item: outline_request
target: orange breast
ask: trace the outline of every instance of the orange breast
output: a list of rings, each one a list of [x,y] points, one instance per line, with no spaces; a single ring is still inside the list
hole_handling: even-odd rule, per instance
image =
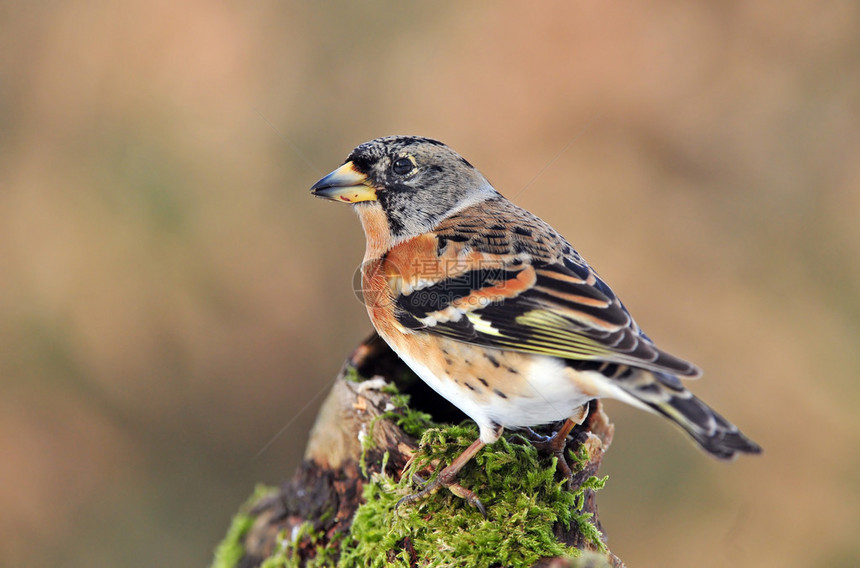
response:
[[[365,305],[372,323],[376,329],[387,341],[394,335],[404,329],[399,325],[394,316],[394,304],[395,296],[388,283],[385,273],[385,262],[382,258],[365,262],[362,266],[362,292]]]

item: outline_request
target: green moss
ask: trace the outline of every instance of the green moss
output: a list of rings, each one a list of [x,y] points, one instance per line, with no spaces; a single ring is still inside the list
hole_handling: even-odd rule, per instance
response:
[[[249,499],[241,506],[239,511],[233,518],[225,537],[216,548],[211,568],[234,568],[244,553],[243,539],[252,525],[255,519],[249,514],[251,509],[265,496],[276,491],[276,489],[262,485],[258,485]]]
[[[342,377],[345,380],[350,382],[357,383],[364,382],[365,378],[361,376],[358,372],[357,368],[352,365],[347,365],[343,372]]]
[[[334,566],[337,562],[341,537],[337,535],[329,542],[322,531],[315,531],[311,522],[304,522],[290,535],[286,535],[284,530],[276,538],[275,553],[263,562],[259,568],[298,568],[303,566],[307,568],[324,568]],[[309,558],[303,564],[300,549],[307,551],[312,551]]]
[[[568,528],[575,526],[601,553],[607,551],[589,513],[582,513],[587,490],[600,490],[607,478],[590,477],[574,493],[567,489],[565,480],[556,480],[556,458],[540,454],[530,442],[512,443],[504,438],[482,450],[461,472],[459,482],[476,493],[488,511],[487,519],[461,499],[443,489],[419,502],[395,506],[399,499],[420,489],[412,480],[413,474],[427,470],[440,471],[476,439],[478,432],[474,424],[442,425],[434,423],[428,414],[409,409],[407,395],[393,395],[392,410],[377,418],[391,420],[413,437],[420,438],[420,447],[400,481],[385,475],[388,453],[382,454],[380,468],[364,463],[372,446],[374,421],[363,438],[362,471],[382,471],[372,477],[363,489],[364,504],[357,510],[349,534],[338,534],[330,538],[306,522],[290,534],[279,534],[274,554],[263,563],[263,568],[323,567],[328,566],[351,567],[414,566],[455,567],[529,566],[544,556],[570,557],[575,567],[600,568],[607,566],[605,554],[584,553],[557,541],[552,528],[558,523]],[[269,488],[260,488],[237,515],[224,541],[218,548],[213,568],[233,568],[242,554],[242,541],[253,520],[246,513]],[[581,471],[589,460],[585,447],[569,455],[573,472]]]
[[[579,532],[602,553],[607,553],[608,551],[601,537],[601,533],[592,522],[593,514],[588,512],[577,512],[583,509],[586,490],[598,491],[603,488],[609,476],[599,478],[591,476],[584,481],[575,494],[576,500],[574,508],[575,512],[572,517],[572,521],[576,523]],[[588,463],[589,459],[588,450],[583,444],[576,453],[567,452],[571,459],[569,465],[574,474],[583,470]]]
[[[339,566],[410,566],[413,559],[423,566],[472,566],[477,567],[530,565],[543,556],[577,556],[580,551],[557,542],[552,526],[558,521],[568,528],[572,522],[601,550],[605,550],[598,530],[590,521],[591,514],[576,513],[583,506],[585,489],[600,489],[605,481],[592,477],[576,492],[567,491],[565,481],[555,480],[556,458],[542,458],[531,444],[512,444],[504,439],[481,451],[461,473],[459,480],[464,486],[476,492],[487,509],[488,519],[449,492],[443,490],[417,503],[410,503],[394,509],[399,498],[418,490],[410,480],[413,474],[436,462],[435,472],[448,464],[478,436],[473,424],[429,428],[422,434],[421,447],[400,482],[379,473],[365,486],[363,496],[366,502],[357,511],[350,534],[343,542]]]
[[[576,453],[570,450],[567,452],[569,460],[570,460],[568,464],[571,469],[572,473],[577,473],[583,470],[589,461],[589,456],[587,448],[585,445],[581,445]]]
[[[583,552],[582,555],[575,559],[571,563],[571,568],[614,568],[605,553]]]
[[[281,531],[276,538],[276,542],[273,554],[262,562],[259,568],[299,568],[300,564],[300,558],[297,553],[298,549],[298,539],[291,539],[286,535],[286,531]],[[304,537],[310,523],[303,523],[300,527],[296,537]]]
[[[431,415],[426,413],[411,409],[408,404],[409,400],[409,395],[395,393],[392,397],[391,402],[396,409],[392,411],[385,413],[383,417],[392,421],[407,434],[415,438],[420,438],[424,431],[437,425],[432,419]]]

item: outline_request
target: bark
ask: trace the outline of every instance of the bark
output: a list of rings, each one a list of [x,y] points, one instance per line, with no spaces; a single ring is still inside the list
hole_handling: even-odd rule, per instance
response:
[[[408,435],[392,420],[383,416],[390,414],[392,399],[389,389],[381,390],[386,383],[411,396],[410,407],[429,413],[435,421],[457,423],[467,419],[462,413],[416,378],[375,333],[359,346],[345,364],[321,408],[307,443],[304,459],[291,479],[255,504],[248,513],[253,521],[240,540],[241,558],[236,565],[245,568],[256,567],[279,550],[279,535],[295,535],[303,530],[315,538],[295,538],[291,564],[301,566],[316,559],[316,565],[333,565],[336,561],[337,551],[326,562],[318,558],[326,544],[348,534],[356,511],[362,502],[362,489],[372,475],[380,471],[384,453],[388,453],[386,473],[398,480],[418,444],[417,440]],[[584,424],[575,428],[568,439],[568,448],[578,452],[584,444],[588,457],[586,465],[573,475],[570,490],[575,492],[585,480],[597,473],[603,455],[611,442],[613,429],[599,403],[594,401]],[[533,565],[546,567],[583,566],[624,566],[618,558],[610,553],[581,559],[543,558]],[[595,550],[595,544],[579,532],[575,522],[569,528],[558,522],[550,529],[557,540],[583,550]],[[582,510],[592,513],[593,524],[600,528],[594,492],[586,489]],[[410,565],[424,566],[416,556],[407,537],[400,544],[401,550],[391,550],[389,558],[405,550],[413,558]],[[373,444],[362,443],[359,433],[372,437]],[[360,466],[364,444],[366,471]]]

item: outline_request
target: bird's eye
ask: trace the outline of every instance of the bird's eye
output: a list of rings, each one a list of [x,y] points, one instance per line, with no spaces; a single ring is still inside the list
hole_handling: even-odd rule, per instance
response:
[[[395,174],[400,175],[405,175],[412,171],[414,167],[413,162],[409,159],[405,157],[402,157],[395,160],[392,165],[392,170]]]

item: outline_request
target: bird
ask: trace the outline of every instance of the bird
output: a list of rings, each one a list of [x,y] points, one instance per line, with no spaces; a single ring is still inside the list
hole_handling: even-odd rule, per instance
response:
[[[385,136],[358,145],[342,165],[311,186],[313,196],[349,204],[358,215],[367,243],[361,267],[362,285],[368,315],[376,331],[415,374],[477,424],[480,436],[421,490],[402,499],[400,503],[419,500],[445,486],[487,515],[477,495],[457,482],[458,473],[484,446],[498,440],[505,429],[518,430],[564,421],[560,429],[542,442],[559,455],[569,431],[585,418],[590,400],[609,398],[661,415],[685,431],[706,453],[723,460],[762,452],[761,447],[685,387],[680,378],[697,378],[701,373],[698,367],[661,349],[643,332],[618,297],[583,257],[549,224],[502,196],[476,167],[441,141],[419,136]]]

